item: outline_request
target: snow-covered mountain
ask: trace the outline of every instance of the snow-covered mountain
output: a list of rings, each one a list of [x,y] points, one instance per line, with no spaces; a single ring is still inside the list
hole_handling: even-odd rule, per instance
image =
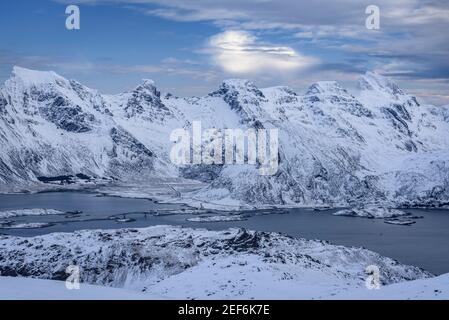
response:
[[[11,77],[1,90],[1,113],[0,138],[2,145],[0,165],[0,181],[4,183],[13,183],[19,181],[36,181],[39,176],[49,177],[82,173],[91,176],[105,177],[110,176],[125,179],[139,176],[139,171],[149,174],[154,172],[155,155],[151,150],[114,121],[109,106],[103,97],[95,91],[87,88],[74,81],[69,81],[52,72],[37,72],[15,67]]]
[[[76,175],[115,180],[119,182],[149,184],[155,178],[188,178],[208,182],[205,188],[182,196],[184,201],[211,202],[219,204],[256,205],[300,205],[393,202],[397,204],[436,205],[449,203],[449,108],[420,105],[415,97],[408,95],[393,82],[375,73],[368,72],[360,78],[357,92],[351,93],[334,81],[323,81],[312,84],[305,95],[299,95],[287,87],[259,89],[249,80],[228,80],[223,82],[215,92],[203,97],[179,98],[168,94],[163,96],[151,80],[145,80],[132,91],[113,96],[103,95],[74,81],[66,79],[52,72],[41,72],[15,67],[11,77],[0,90],[0,184],[7,185],[36,183],[40,177]],[[173,143],[168,139],[175,128],[190,128],[193,121],[201,121],[204,128],[278,128],[280,137],[279,170],[274,176],[261,176],[256,167],[249,165],[198,165],[179,168],[170,163],[169,154]]]
[[[87,230],[70,233],[56,233],[30,238],[0,236],[0,272],[2,276],[60,280],[67,280],[66,267],[73,264],[80,268],[80,279],[83,284],[94,284],[139,291],[154,296],[176,299],[292,299],[329,298],[337,294],[363,291],[367,277],[366,268],[375,264],[379,269],[379,284],[386,285],[412,280],[430,278],[430,274],[416,267],[408,266],[368,250],[361,248],[339,246],[316,240],[295,239],[281,234],[251,231],[244,229],[231,229],[220,231],[164,226],[156,226],[142,229]]]

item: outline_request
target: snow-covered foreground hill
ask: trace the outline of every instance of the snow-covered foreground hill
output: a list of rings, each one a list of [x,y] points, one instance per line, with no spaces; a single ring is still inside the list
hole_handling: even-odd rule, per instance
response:
[[[52,72],[41,72],[15,67],[11,77],[0,90],[0,191],[31,189],[42,181],[48,182],[54,179],[63,182],[137,184],[144,188],[156,180],[187,178],[207,183],[202,189],[175,196],[191,204],[207,203],[259,206],[268,205],[304,206],[322,204],[385,203],[419,205],[441,205],[449,203],[449,107],[421,106],[415,98],[407,94],[391,81],[370,71],[360,78],[358,92],[351,93],[332,80],[313,83],[305,95],[299,95],[286,86],[260,89],[248,80],[228,80],[223,82],[215,92],[203,97],[179,98],[169,94],[162,95],[151,80],[145,80],[132,91],[112,96],[103,95],[75,81],[66,79]],[[190,129],[193,121],[201,121],[202,128],[278,128],[280,137],[279,170],[274,176],[260,176],[257,168],[250,165],[204,165],[177,167],[170,162],[169,155],[172,145],[169,139],[171,131],[178,128]]]
[[[362,294],[366,290],[365,281],[368,276],[365,272],[366,267],[373,265],[379,267],[381,288],[389,288],[393,284],[420,279],[427,279],[432,276],[419,268],[408,266],[365,249],[339,246],[316,240],[295,239],[281,234],[250,231],[242,229],[231,229],[223,231],[212,231],[165,226],[158,226],[142,229],[135,229],[82,231],[71,233],[57,233],[31,238],[0,236],[0,272],[3,277],[25,277],[52,280],[65,280],[69,276],[65,272],[69,264],[80,267],[81,287],[79,297],[96,293],[100,295],[104,293],[106,298],[115,295],[117,291],[107,292],[87,286],[83,289],[83,284],[99,285],[125,289],[124,298],[129,298],[129,289],[144,294],[147,298],[212,299],[300,299],[321,298],[325,299],[347,295],[353,298],[352,293]],[[1,278],[0,283],[10,283],[4,289],[0,288],[0,297],[7,299],[9,294],[20,296],[10,285],[15,282],[9,278]],[[428,284],[438,290],[443,289],[447,296],[447,277],[441,277],[442,281],[434,280]],[[54,283],[46,282],[42,293],[53,297],[51,290],[63,290]],[[26,282],[17,278],[19,286],[34,286],[37,282]],[[62,298],[76,298],[76,295],[64,294]],[[420,280],[417,285],[426,284],[429,280]]]
[[[157,300],[167,298],[156,296],[143,292],[136,292],[127,290],[108,287],[81,284],[80,290],[66,290],[65,282],[52,280],[41,280],[28,278],[8,277],[0,277],[0,298],[10,300],[103,300]],[[419,280],[410,281],[384,286],[377,290],[368,290],[364,288],[353,291],[344,292],[327,298],[331,299],[348,300],[443,300],[449,300],[449,273],[441,276]],[[317,299],[323,296],[313,294],[320,290],[313,290],[308,297],[306,292],[301,299]],[[280,299],[283,297],[277,297],[274,299]]]
[[[82,289],[78,290],[68,290],[65,285],[65,282],[60,281],[13,277],[0,277],[0,299],[3,300],[131,300],[154,299],[160,299],[159,297],[148,295],[144,295],[140,293],[122,289],[82,284]]]
[[[378,290],[359,290],[352,292],[348,292],[337,295],[334,299],[349,299],[372,300],[445,300],[449,300],[449,274],[445,274],[440,276],[432,278],[403,282],[382,287]]]

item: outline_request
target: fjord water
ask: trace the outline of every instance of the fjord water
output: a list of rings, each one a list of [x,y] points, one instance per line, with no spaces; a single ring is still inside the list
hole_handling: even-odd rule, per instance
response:
[[[35,208],[45,208],[66,211],[83,211],[81,215],[69,216],[68,215],[21,217],[10,219],[16,222],[43,222],[54,223],[49,227],[37,229],[0,229],[0,233],[19,236],[33,236],[56,232],[71,232],[84,229],[101,229],[145,227],[153,225],[180,225],[188,227],[218,230],[233,227],[242,227],[254,230],[279,232],[296,237],[325,240],[345,246],[361,246],[404,263],[421,267],[435,274],[449,273],[449,210],[415,209],[406,211],[423,218],[417,219],[415,224],[410,226],[402,226],[387,224],[381,219],[371,219],[335,216],[331,214],[336,210],[316,211],[308,209],[292,209],[286,214],[266,214],[249,216],[245,221],[217,222],[202,223],[186,221],[194,215],[188,214],[155,215],[154,212],[163,212],[168,209],[180,209],[182,205],[159,204],[149,200],[101,196],[80,192],[51,192],[49,193],[0,195],[0,211],[16,209]],[[135,220],[127,223],[117,221],[114,217],[125,217]]]

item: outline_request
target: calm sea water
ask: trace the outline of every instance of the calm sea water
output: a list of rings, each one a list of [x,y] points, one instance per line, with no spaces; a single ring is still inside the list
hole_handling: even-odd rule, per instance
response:
[[[14,218],[14,222],[49,222],[55,225],[39,229],[0,229],[0,233],[21,236],[33,236],[56,232],[70,232],[83,229],[98,229],[140,227],[164,224],[218,230],[234,227],[243,227],[254,230],[279,232],[298,237],[327,240],[333,243],[348,246],[361,246],[398,260],[403,263],[418,266],[436,274],[449,273],[449,210],[406,210],[416,215],[424,216],[423,220],[419,218],[414,225],[409,226],[389,225],[380,220],[360,218],[332,216],[334,210],[316,211],[305,209],[293,209],[284,214],[269,214],[249,216],[245,221],[200,223],[186,221],[193,215],[187,214],[161,215],[157,216],[150,212],[160,212],[167,209],[180,209],[181,205],[158,204],[149,200],[112,197],[99,197],[93,194],[78,192],[57,192],[49,193],[18,195],[0,195],[0,211],[12,209],[37,208],[48,208],[64,211],[84,211],[78,216],[46,216]],[[136,220],[125,223],[110,218],[115,215],[120,217],[125,216]]]

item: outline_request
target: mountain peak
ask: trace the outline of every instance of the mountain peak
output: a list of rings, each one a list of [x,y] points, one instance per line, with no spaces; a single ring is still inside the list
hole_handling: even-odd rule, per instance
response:
[[[251,80],[245,79],[227,79],[222,82],[221,87],[232,87],[237,89],[240,88],[256,88],[256,85]]]
[[[160,92],[157,88],[154,81],[150,79],[142,79],[142,81],[132,92],[134,96],[139,96],[143,97],[144,100],[154,100],[152,99],[160,100],[161,93]]]
[[[258,87],[252,81],[245,79],[227,79],[222,82],[218,90],[209,95],[215,96],[219,95],[220,96],[230,96],[228,95],[235,96],[240,95],[257,97],[258,98],[264,98],[262,91],[258,89]]]
[[[141,85],[146,86],[150,87],[149,86],[155,87],[156,85],[154,80],[150,79],[142,79]]]
[[[23,68],[18,66],[14,66],[12,72],[12,78],[18,78],[23,82],[27,84],[39,84],[52,83],[58,80],[66,82],[66,79],[52,71],[39,71]]]
[[[142,93],[154,95],[158,97],[160,96],[160,93],[156,86],[155,81],[154,81],[150,79],[142,79],[141,83],[132,91],[135,93]]]
[[[345,89],[336,81],[318,81],[311,85],[308,90],[306,94],[306,95],[327,94],[339,95],[348,93],[346,89]]]
[[[245,94],[253,94],[256,96],[264,97],[262,93],[252,80],[245,79],[227,79],[222,82],[218,90],[212,94],[220,93],[223,94],[233,93],[231,92]]]
[[[406,94],[400,89],[398,85],[390,79],[377,73],[373,71],[367,71],[359,80],[358,86],[362,90],[374,90],[387,93],[394,96]]]

